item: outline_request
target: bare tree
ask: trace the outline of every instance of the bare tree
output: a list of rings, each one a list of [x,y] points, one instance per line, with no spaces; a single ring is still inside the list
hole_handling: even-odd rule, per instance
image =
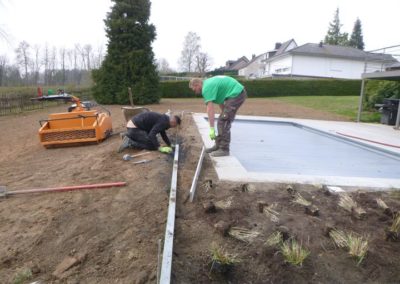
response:
[[[183,49],[181,53],[181,57],[179,61],[179,64],[182,70],[186,72],[190,72],[194,71],[195,67],[195,63],[196,57],[198,54],[200,50],[201,45],[200,44],[200,37],[194,32],[189,32],[185,37],[184,43],[183,45]]]
[[[30,64],[31,59],[30,56],[30,46],[28,42],[24,41],[21,41],[17,49],[15,50],[17,58],[16,57],[17,63],[24,71],[24,75],[25,83],[28,84],[28,79],[29,81],[28,74],[28,68]]]
[[[95,52],[92,54],[92,58],[91,60],[92,64],[92,68],[96,69],[100,68],[101,64],[103,60],[104,55],[103,52],[103,45],[99,45],[97,48],[97,52]]]
[[[165,58],[160,58],[157,62],[157,69],[160,74],[165,74],[172,73],[173,71],[168,62]]]
[[[6,71],[6,67],[8,62],[8,57],[7,59],[6,55],[2,55],[1,57],[0,55],[0,86],[4,86],[5,80]]]
[[[91,70],[91,65],[92,49],[93,49],[91,45],[89,44],[85,44],[87,45],[84,45],[83,49],[82,53],[83,52],[85,59],[86,57],[87,70]]]
[[[65,47],[61,47],[63,48],[60,48],[59,53],[60,61],[60,65],[62,73],[62,85],[65,85],[66,77],[66,70],[65,66],[66,56],[66,51]]]
[[[196,71],[203,75],[208,71],[209,67],[211,67],[212,64],[210,56],[206,53],[202,52],[198,52],[200,53],[196,56]]]
[[[34,83],[37,84],[39,80],[40,71],[42,64],[42,62],[40,56],[40,46],[36,44],[33,47],[33,59],[31,64],[32,68],[32,73],[34,77]]]
[[[50,71],[50,51],[47,43],[46,43],[44,48],[43,55],[42,63],[44,67],[44,81],[45,85],[49,85],[50,79],[50,75],[49,77]]]

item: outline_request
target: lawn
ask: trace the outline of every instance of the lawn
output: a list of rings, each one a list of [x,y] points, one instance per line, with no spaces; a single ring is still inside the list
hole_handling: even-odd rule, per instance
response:
[[[271,99],[302,106],[333,113],[347,117],[354,121],[355,121],[357,117],[358,110],[359,96],[293,96],[291,97],[281,97],[271,98]],[[380,116],[379,112],[364,111],[362,114],[362,122],[379,122]]]

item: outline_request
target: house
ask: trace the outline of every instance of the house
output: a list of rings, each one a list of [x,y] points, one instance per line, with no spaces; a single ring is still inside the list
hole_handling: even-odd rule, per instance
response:
[[[275,56],[277,56],[290,50],[298,46],[297,45],[293,38],[283,43],[279,43],[279,42],[275,44],[275,48],[272,50],[257,56],[254,55],[249,63],[241,69],[240,69],[238,74],[245,77],[250,78],[256,78],[263,77],[265,73],[265,61]]]
[[[249,59],[245,56],[243,56],[235,60],[230,60],[226,61],[226,65],[215,70],[216,71],[222,71],[220,72],[229,71],[238,71],[249,63]]]
[[[350,47],[310,43],[299,46],[295,46],[294,40],[286,49],[262,60],[256,78],[271,77],[301,77],[324,78],[359,79],[364,71],[372,72],[385,70],[385,68],[397,62],[392,56],[386,54],[372,53]],[[247,66],[239,70],[239,74],[251,78],[245,73]]]

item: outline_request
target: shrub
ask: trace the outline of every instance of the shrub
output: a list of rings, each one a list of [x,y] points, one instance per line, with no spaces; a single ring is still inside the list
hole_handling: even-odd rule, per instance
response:
[[[366,85],[366,98],[364,104],[367,109],[375,109],[375,104],[379,104],[383,102],[383,99],[388,98],[395,98],[400,99],[400,83],[392,81],[369,81]]]

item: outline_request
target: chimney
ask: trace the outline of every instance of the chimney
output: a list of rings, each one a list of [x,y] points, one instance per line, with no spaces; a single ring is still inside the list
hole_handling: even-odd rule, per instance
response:
[[[252,59],[253,59],[257,56],[255,54],[252,54]]]
[[[323,47],[323,43],[324,42],[320,41],[319,46],[321,49]]]
[[[276,43],[275,44],[275,50],[278,50],[282,45],[282,43],[278,42]]]

